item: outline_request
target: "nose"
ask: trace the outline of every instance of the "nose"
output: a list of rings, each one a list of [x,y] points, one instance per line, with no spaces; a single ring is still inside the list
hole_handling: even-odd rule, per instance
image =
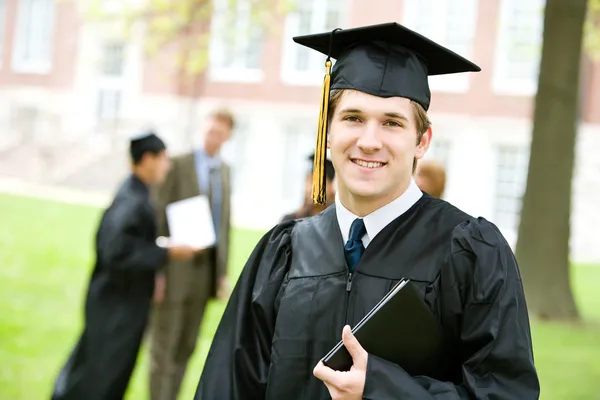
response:
[[[379,125],[375,122],[370,122],[366,124],[358,139],[357,145],[363,152],[368,153],[372,153],[382,149],[382,143],[379,137]]]

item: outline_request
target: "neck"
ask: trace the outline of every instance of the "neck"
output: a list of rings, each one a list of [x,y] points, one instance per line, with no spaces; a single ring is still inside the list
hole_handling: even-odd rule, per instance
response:
[[[218,154],[218,150],[213,148],[207,147],[205,147],[204,150],[207,155],[212,158]]]
[[[344,207],[358,217],[362,218],[370,214],[397,199],[407,190],[410,183],[410,179],[398,187],[398,189],[386,195],[377,197],[373,196],[359,196],[352,193],[346,188],[339,187],[339,199]]]
[[[146,185],[150,185],[152,181],[149,175],[149,173],[138,167],[134,166],[132,170],[133,175],[136,177]]]

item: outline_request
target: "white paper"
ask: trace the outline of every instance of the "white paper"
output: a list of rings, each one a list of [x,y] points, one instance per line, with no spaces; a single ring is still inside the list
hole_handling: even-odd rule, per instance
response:
[[[202,195],[171,203],[166,206],[166,213],[167,221],[170,233],[170,245],[188,245],[200,249],[206,248],[212,246],[216,243],[216,236],[214,228],[210,206],[207,196]]]

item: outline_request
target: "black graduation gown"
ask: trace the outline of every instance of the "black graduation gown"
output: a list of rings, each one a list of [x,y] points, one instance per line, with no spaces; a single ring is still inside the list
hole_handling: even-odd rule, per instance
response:
[[[347,323],[353,326],[403,277],[412,279],[426,302],[442,324],[448,343],[431,376],[411,376],[399,366],[369,354],[364,399],[538,399],[539,384],[534,364],[528,316],[519,271],[511,249],[495,226],[482,218],[472,218],[444,201],[425,194],[411,209],[393,221],[374,237],[361,258],[348,292],[349,273],[344,259],[342,238],[334,207],[330,207],[319,215],[299,222],[290,221],[274,228],[263,237],[248,260],[229,301],[213,341],[195,396],[195,400],[256,399],[330,399],[324,384],[312,375],[313,367],[340,340],[343,326]]]
[[[51,399],[117,400],[123,397],[136,361],[148,317],[154,286],[155,271],[167,261],[167,250],[155,245],[156,235],[155,213],[149,199],[148,189],[139,179],[132,175],[122,184],[113,202],[103,215],[96,236],[96,262],[88,289],[85,305],[85,326],[76,346],[59,375]]]

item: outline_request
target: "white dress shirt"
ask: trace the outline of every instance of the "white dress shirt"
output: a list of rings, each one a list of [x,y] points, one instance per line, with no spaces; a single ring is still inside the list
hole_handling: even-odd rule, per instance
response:
[[[363,218],[367,232],[362,239],[363,244],[366,248],[376,235],[391,222],[411,208],[423,195],[421,191],[414,180],[412,178],[406,191],[400,196],[384,206],[367,215]],[[336,194],[335,204],[338,223],[341,231],[344,243],[348,240],[351,225],[355,219],[360,217],[355,215],[342,205],[338,195]]]

